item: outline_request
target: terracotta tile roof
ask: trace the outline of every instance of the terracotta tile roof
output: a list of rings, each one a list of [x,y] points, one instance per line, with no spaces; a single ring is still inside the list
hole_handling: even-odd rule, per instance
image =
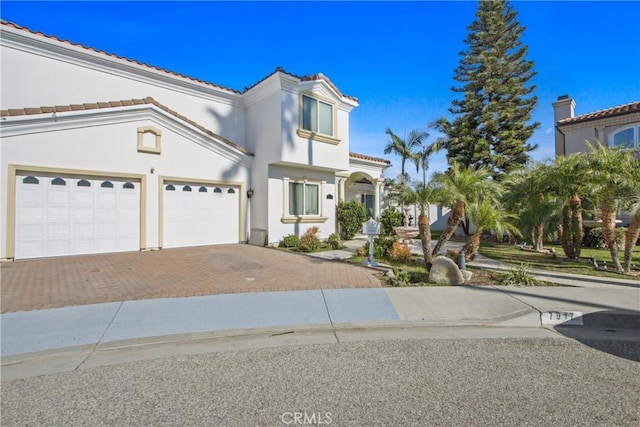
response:
[[[323,80],[333,88],[340,96],[353,100],[357,102],[357,98],[345,95],[337,89],[337,88],[327,77],[320,73],[306,76],[300,76],[287,72],[281,67],[277,67],[276,70],[254,84],[244,88],[244,91],[240,91],[189,76],[169,70],[134,60],[78,43],[73,42],[61,39],[53,35],[48,35],[41,32],[37,32],[23,26],[4,20],[0,20],[0,25],[12,28],[67,44],[101,54],[131,63],[183,78],[220,89],[232,92],[238,94],[242,94],[254,87],[274,74],[280,72],[291,76],[297,78],[302,81]]]
[[[626,104],[589,113],[571,118],[562,119],[558,121],[558,124],[563,125],[572,124],[594,120],[629,114],[636,112],[640,112],[640,101],[634,101]]]
[[[313,74],[314,75],[300,76],[296,75],[285,70],[281,67],[277,67],[274,71],[257,82],[249,87],[245,87],[244,93],[248,91],[273,75],[279,72],[288,75],[297,79],[301,81],[307,81],[322,80],[326,82],[339,96],[358,102],[357,98],[343,94],[328,78],[321,73]]]
[[[362,154],[351,152],[349,154],[351,158],[352,158],[369,161],[390,165],[392,163],[388,160],[384,159],[370,156]]]
[[[45,34],[41,32],[37,32],[30,29],[4,20],[0,20],[1,25],[23,31],[32,34],[40,36],[87,50],[121,60],[138,65],[183,78],[220,89],[232,92],[237,94],[241,94],[241,92],[236,90],[199,79],[169,70],[134,60],[121,56],[78,43],[72,42],[68,40],[59,38],[55,36]]]
[[[49,114],[62,112],[81,111],[131,106],[148,104],[153,105],[158,108],[186,123],[196,128],[202,132],[214,138],[247,155],[253,156],[253,154],[239,145],[215,133],[194,121],[182,115],[157,101],[151,97],[146,98],[104,102],[51,106],[46,106],[31,108],[0,110],[0,117],[8,117],[23,116],[41,114]]]

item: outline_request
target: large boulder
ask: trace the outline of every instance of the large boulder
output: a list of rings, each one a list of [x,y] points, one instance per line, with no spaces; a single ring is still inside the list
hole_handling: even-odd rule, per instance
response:
[[[445,285],[461,285],[465,283],[465,279],[461,271],[455,262],[449,258],[444,256],[437,256],[433,261],[429,276],[429,281],[435,283]]]

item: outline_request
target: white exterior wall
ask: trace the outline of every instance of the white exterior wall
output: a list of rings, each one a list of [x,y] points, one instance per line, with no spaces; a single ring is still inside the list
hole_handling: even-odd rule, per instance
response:
[[[0,56],[2,70],[1,77],[2,96],[0,101],[2,109],[23,108],[115,101],[150,97],[216,133],[242,146],[246,146],[245,115],[242,105],[241,95],[142,66],[41,37],[25,36],[23,31],[17,31],[21,40],[31,42],[36,37],[38,48],[21,45],[19,50],[12,40],[16,31],[2,28],[2,45]]]
[[[305,90],[303,86],[297,93],[286,91],[282,91],[282,137],[280,146],[278,147],[281,152],[280,161],[284,163],[294,163],[338,170],[346,170],[349,166],[349,112],[344,110],[340,100],[328,91],[318,89],[323,84],[319,83],[314,87],[305,89],[321,96],[334,102],[336,135],[340,142],[336,144],[301,137],[296,133],[300,126],[300,91]]]
[[[45,132],[30,130],[13,136],[8,128],[3,129],[1,149],[2,178],[8,177],[9,165],[42,168],[66,169],[104,175],[115,174],[141,175],[146,177],[146,192],[140,195],[146,198],[146,217],[143,213],[142,222],[146,236],[145,248],[155,248],[159,246],[159,177],[174,177],[196,182],[200,180],[227,182],[232,182],[242,186],[239,211],[244,212],[246,199],[243,195],[249,178],[251,159],[223,146],[206,148],[197,142],[198,134],[192,134],[178,123],[173,123],[158,113],[149,113],[147,118],[132,118],[131,111],[114,119],[103,119],[92,126],[87,126],[86,122],[60,122],[57,129],[49,129]],[[161,132],[161,154],[137,152],[137,128],[151,126]],[[6,214],[8,206],[7,193],[11,194],[7,180],[3,179],[2,188],[2,212]],[[0,238],[0,258],[7,258],[7,231],[3,226]],[[237,240],[244,238],[244,224],[241,224]]]
[[[273,81],[265,83],[265,87],[255,88],[254,92],[260,90],[259,94],[252,93],[252,98],[247,109],[247,135],[249,143],[248,149],[255,154],[254,161],[251,173],[251,186],[254,190],[254,194],[251,200],[251,211],[250,228],[268,229],[268,215],[270,191],[269,192],[268,177],[269,163],[277,161],[279,157],[281,126],[280,102],[281,98],[278,86],[273,85]]]
[[[313,226],[319,226],[319,238],[324,239],[336,231],[335,215],[336,197],[335,175],[331,172],[325,172],[314,170],[293,168],[278,166],[270,166],[268,184],[269,190],[268,210],[269,214],[269,244],[276,244],[286,235],[294,234],[301,236],[305,231]],[[323,181],[320,191],[321,216],[329,218],[322,222],[305,222],[286,224],[282,222],[282,218],[288,211],[288,205],[285,206],[284,188],[286,184],[285,177],[293,180],[304,178],[314,182]],[[328,194],[333,195],[333,199],[327,199]]]

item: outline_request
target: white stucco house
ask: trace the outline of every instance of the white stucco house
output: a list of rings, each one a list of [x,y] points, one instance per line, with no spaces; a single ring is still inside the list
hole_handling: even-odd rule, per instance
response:
[[[312,226],[318,226],[324,239],[336,231],[335,206],[340,201],[350,199],[363,201],[373,217],[379,216],[387,160],[350,152],[349,113],[359,104],[356,98],[343,94],[325,75],[296,76],[280,68],[241,92],[43,34],[3,20],[0,26],[1,61],[0,178],[0,258],[4,260],[246,242],[252,232],[266,232],[270,244],[289,234],[301,234]]]
[[[562,95],[553,103],[555,127],[555,153],[557,157],[587,151],[588,147],[587,142],[593,143],[597,140],[611,147],[632,149],[640,154],[640,100],[621,105],[607,108],[602,110],[575,115],[576,101],[567,95]]]

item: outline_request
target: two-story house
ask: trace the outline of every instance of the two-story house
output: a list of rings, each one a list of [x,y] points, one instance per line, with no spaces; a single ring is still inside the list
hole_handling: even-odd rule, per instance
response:
[[[0,259],[12,259],[141,250],[244,242],[253,233],[266,233],[269,243],[278,242],[284,235],[304,233],[311,226],[319,226],[321,238],[336,232],[335,207],[340,200],[357,199],[366,203],[373,217],[379,215],[384,171],[390,164],[386,160],[350,152],[349,112],[359,104],[356,98],[343,94],[325,75],[296,76],[280,68],[241,92],[43,34],[3,21],[0,27],[1,60],[0,179]]]
[[[640,101],[633,102],[618,106],[575,116],[576,102],[567,95],[559,96],[557,101],[553,103],[555,128],[555,156],[567,155],[587,151],[586,141],[593,143],[597,140],[611,147],[631,148],[640,152]]]

